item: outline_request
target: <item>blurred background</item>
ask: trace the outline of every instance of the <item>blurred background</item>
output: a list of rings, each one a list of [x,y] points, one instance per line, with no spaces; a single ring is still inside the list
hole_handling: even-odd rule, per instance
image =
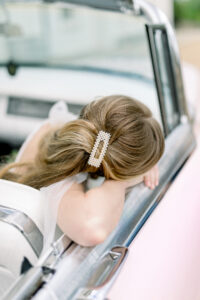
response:
[[[199,99],[200,91],[200,0],[163,0],[162,4],[158,3],[162,1],[152,1],[164,11],[167,15],[175,29],[180,51],[180,55],[182,62],[183,77],[184,79],[186,96],[194,105],[196,112],[196,129],[198,130],[200,127],[200,103]]]
[[[174,27],[175,27],[180,49],[181,54],[181,58],[186,62],[190,63],[199,68],[200,68],[200,0],[166,0],[160,1],[156,0],[152,0],[151,2],[161,8],[165,13],[168,17]]]
[[[109,66],[112,71],[125,72],[130,75],[130,73],[138,73],[142,78],[146,76],[146,81],[153,80],[153,74],[148,65],[146,59],[148,51],[147,46],[145,42],[143,21],[132,24],[126,16],[125,20],[121,19],[120,27],[117,17],[115,21],[115,26],[109,26],[109,20],[110,16],[104,18],[103,29],[95,15],[85,14],[84,10],[79,14],[71,14],[70,9],[65,11],[49,9],[40,9],[36,6],[18,7],[14,10],[9,12],[3,4],[3,1],[0,8],[0,64],[7,62],[13,58],[24,63],[28,63],[40,66],[40,62],[45,66],[58,66],[62,69],[70,65],[74,68],[87,66],[96,68],[100,67],[105,69]],[[186,96],[189,101],[193,103],[195,108],[198,108],[196,119],[200,120],[200,110],[198,107],[200,91],[200,0],[151,0],[149,1],[161,8],[167,16],[175,30],[178,41],[180,52]],[[47,84],[47,80],[37,75],[24,73],[27,78],[25,83],[21,89],[25,96],[29,93],[41,100],[47,96],[42,91],[45,86],[48,93],[48,100],[62,100],[67,91],[56,88],[60,82],[54,82],[55,88],[49,84]],[[20,98],[22,111],[19,112],[19,100],[10,95],[10,109],[15,111],[18,115],[27,113],[27,109],[31,109],[31,118],[35,114],[43,114],[51,104],[50,102],[42,103],[38,106],[40,111],[36,111],[34,100],[31,107],[26,106],[27,102]],[[0,142],[0,156],[10,153],[15,156],[16,150],[8,144]],[[92,99],[94,96],[91,89],[86,91],[79,91],[86,99]],[[76,31],[79,20],[83,20],[87,26],[79,26],[82,28],[80,32]],[[17,88],[20,86],[20,82],[16,80],[16,85],[14,85],[14,79],[12,84],[14,96]],[[6,93],[6,84],[1,79],[2,96]],[[112,91],[102,90],[99,92],[93,84],[94,93],[112,93]],[[71,104],[72,112],[76,113],[76,109],[80,109],[78,102],[77,105]],[[28,123],[20,129],[24,135],[28,127]],[[15,72],[15,66],[9,65],[10,73]],[[131,62],[133,54],[138,58]],[[37,83],[39,88],[36,89],[32,86]],[[12,26],[7,26],[10,18]],[[63,88],[66,84],[60,81]],[[76,101],[70,93],[69,97]],[[49,70],[47,76],[51,77]],[[136,46],[135,39],[137,39],[137,48]],[[1,104],[0,110],[4,109]],[[98,19],[101,20],[101,13]],[[112,53],[116,53],[115,58]],[[105,90],[105,83],[103,87]],[[58,89],[60,93],[58,96]]]

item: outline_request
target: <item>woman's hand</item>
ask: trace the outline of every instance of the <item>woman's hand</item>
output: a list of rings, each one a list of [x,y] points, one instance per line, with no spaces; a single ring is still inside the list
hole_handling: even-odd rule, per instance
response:
[[[144,182],[144,183],[148,188],[153,189],[158,185],[159,181],[159,170],[157,164],[154,167],[144,174],[143,175],[139,175],[129,180],[125,181],[116,181],[117,184],[120,185],[126,189],[127,188],[132,187],[142,182]]]
[[[159,181],[159,170],[157,165],[156,165],[146,173],[145,174],[143,178],[144,183],[148,188],[153,189],[158,185]]]

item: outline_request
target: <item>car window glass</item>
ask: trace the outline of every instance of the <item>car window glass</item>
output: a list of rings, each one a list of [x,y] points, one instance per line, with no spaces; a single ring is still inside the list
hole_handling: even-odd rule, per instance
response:
[[[168,51],[166,43],[167,42],[166,37],[162,31],[161,30],[157,30],[156,32],[155,30],[155,38],[156,50],[158,61],[159,70],[162,88],[164,103],[166,114],[167,124],[170,132],[179,122],[179,117],[175,96],[173,93],[173,89],[171,84],[172,78],[170,78],[170,66],[167,64],[169,63],[168,59],[169,59],[167,51]]]
[[[94,90],[92,96],[101,96],[106,94],[119,93],[128,95],[134,97],[148,105],[160,123],[161,123],[160,111],[157,96],[145,28],[145,19],[131,15],[124,15],[120,13],[108,12],[85,8],[74,8],[72,4],[65,8],[53,5],[29,4],[17,4],[11,3],[6,5],[3,14],[4,18],[9,26],[9,30],[3,32],[0,39],[0,63],[4,63],[11,60],[19,64],[45,65],[50,67],[54,66],[74,71],[90,74],[87,81],[85,80],[83,84]],[[96,78],[92,82],[91,78]]]

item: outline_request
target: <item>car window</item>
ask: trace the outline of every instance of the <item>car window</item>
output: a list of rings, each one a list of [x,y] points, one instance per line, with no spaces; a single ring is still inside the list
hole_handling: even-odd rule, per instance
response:
[[[166,113],[167,117],[167,122],[170,132],[178,123],[179,119],[178,110],[176,105],[176,101],[174,101],[173,94],[173,89],[171,88],[171,84],[169,76],[169,72],[167,63],[169,63],[168,56],[167,58],[166,39],[164,34],[161,30],[157,30],[155,34],[156,48],[157,58],[158,56],[160,74],[162,87],[165,106]]]
[[[0,38],[0,63],[3,64],[7,62],[12,61],[22,65],[33,65],[62,68],[78,73],[85,78],[82,84],[93,90],[86,102],[91,100],[94,96],[101,96],[106,94],[119,93],[132,96],[148,105],[153,112],[158,121],[162,124],[158,99],[157,95],[148,43],[145,28],[145,19],[142,17],[135,17],[132,15],[127,15],[85,8],[76,8],[72,5],[65,6],[65,8],[53,5],[30,4],[17,4],[11,3],[4,6],[2,17],[7,26]],[[80,81],[77,79],[80,89],[82,89]]]
[[[165,134],[168,135],[180,122],[180,116],[178,104],[177,85],[174,74],[168,38],[166,30],[164,26],[160,25],[147,25],[147,34],[149,39],[149,43],[151,54],[154,71],[155,80],[156,82],[158,95],[160,103],[162,119],[163,119],[164,127]]]

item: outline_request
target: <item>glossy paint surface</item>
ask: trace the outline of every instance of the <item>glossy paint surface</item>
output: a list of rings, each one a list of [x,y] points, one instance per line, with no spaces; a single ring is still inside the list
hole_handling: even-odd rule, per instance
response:
[[[200,140],[198,137],[198,144],[196,149],[187,162],[174,181],[164,197],[131,244],[129,248],[129,252],[128,257],[108,296],[108,300],[199,300],[200,298],[200,178]]]

